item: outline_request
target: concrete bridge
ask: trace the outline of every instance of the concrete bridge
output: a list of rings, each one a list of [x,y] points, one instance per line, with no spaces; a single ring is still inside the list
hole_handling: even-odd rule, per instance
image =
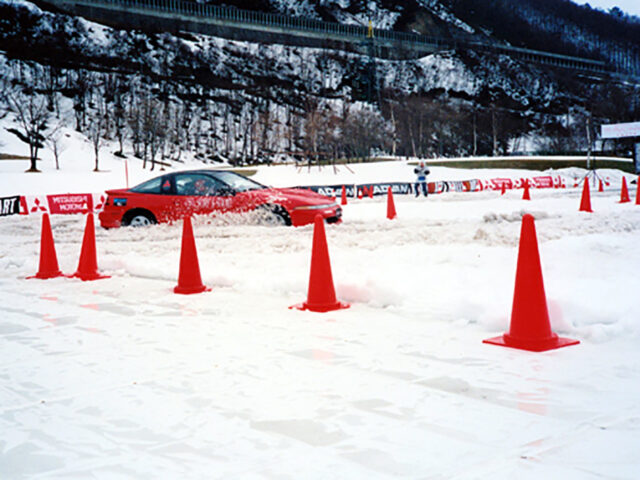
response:
[[[119,28],[137,28],[145,30],[178,32],[185,31],[223,37],[236,40],[257,41],[327,48],[347,48],[364,53],[393,58],[404,58],[417,57],[443,50],[463,51],[470,50],[507,55],[522,61],[602,75],[622,74],[640,77],[640,60],[636,58],[624,72],[602,61],[489,43],[460,41],[448,38],[422,35],[379,29],[369,30],[366,26],[348,25],[305,18],[242,10],[234,8],[222,7],[181,0],[40,0],[65,12]],[[375,41],[375,49],[371,49],[371,43]]]

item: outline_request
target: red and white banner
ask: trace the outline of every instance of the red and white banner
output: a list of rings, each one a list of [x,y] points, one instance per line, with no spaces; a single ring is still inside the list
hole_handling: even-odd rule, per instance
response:
[[[550,176],[540,176],[534,177],[513,179],[509,178],[498,178],[482,180],[446,181],[430,182],[429,192],[433,193],[456,192],[476,192],[486,190],[502,190],[503,186],[505,190],[523,188],[526,182],[530,188],[560,188],[566,186],[566,180],[560,175]]]
[[[72,194],[42,195],[34,196],[22,196],[20,199],[20,214],[42,213],[45,212],[52,214],[73,214],[93,212],[96,213],[103,209],[106,196],[105,194],[77,193],[79,194]]]
[[[514,188],[513,181],[509,178],[495,178],[497,179],[492,179],[488,181],[490,186],[485,187],[494,190],[502,190],[503,184],[505,189],[505,190]]]
[[[532,180],[532,186],[535,188],[553,188],[554,184],[552,176],[543,176],[539,177],[534,177]]]
[[[447,192],[477,192],[487,190],[502,190],[503,184],[505,189],[522,189],[527,182],[530,188],[566,188],[567,181],[562,175],[534,177],[513,179],[509,178],[480,179],[428,182],[428,192],[434,194],[439,194]],[[415,183],[395,182],[393,183],[381,183],[324,185],[305,186],[297,187],[312,190],[327,196],[335,196],[339,195],[344,185],[347,197],[356,197],[359,191],[366,192],[373,188],[373,195],[386,195],[388,187],[391,186],[394,194],[410,194],[415,193]]]
[[[534,177],[513,179],[507,178],[497,178],[483,181],[484,186],[486,189],[501,190],[504,184],[504,190],[520,188],[524,188],[525,183],[528,183],[530,188],[566,188],[566,181],[563,176],[558,175],[554,176],[549,175],[547,176],[540,176]]]
[[[61,195],[48,195],[47,197],[49,208],[49,212],[52,214],[61,214],[86,213],[93,210],[93,200],[91,194],[63,194]]]

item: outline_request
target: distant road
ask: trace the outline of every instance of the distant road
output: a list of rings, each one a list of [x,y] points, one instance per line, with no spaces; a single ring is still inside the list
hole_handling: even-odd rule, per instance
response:
[[[348,25],[300,17],[294,17],[216,6],[181,0],[41,0],[65,11],[99,22],[121,27],[140,28],[163,31],[186,31],[242,40],[329,47],[342,43],[350,44],[357,49],[377,55],[392,55],[412,54],[418,56],[445,50],[459,51],[470,50],[510,56],[521,61],[598,74],[608,74],[621,73],[640,77],[640,59],[632,54],[626,63],[626,70],[617,72],[617,68],[602,61],[515,47],[497,43],[465,41],[435,36],[429,36],[374,28],[370,30],[365,26]],[[368,45],[375,46],[372,50]]]

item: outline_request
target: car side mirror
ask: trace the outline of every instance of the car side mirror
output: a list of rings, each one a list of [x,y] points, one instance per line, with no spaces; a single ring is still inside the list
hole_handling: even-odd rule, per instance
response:
[[[224,188],[219,188],[216,193],[216,195],[221,196],[233,196],[237,193],[234,190],[228,187],[222,187]]]

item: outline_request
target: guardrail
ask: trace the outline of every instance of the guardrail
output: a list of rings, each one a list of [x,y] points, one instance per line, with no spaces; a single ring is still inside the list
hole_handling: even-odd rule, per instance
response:
[[[302,36],[306,33],[315,37],[319,35],[351,43],[363,43],[368,37],[368,28],[364,26],[343,24],[312,19],[224,7],[182,0],[43,0],[48,3],[64,8],[65,5],[78,5],[131,13],[135,10],[147,15],[154,12],[185,17],[190,21],[196,22],[229,24],[233,28],[243,28],[255,30],[264,27],[278,30],[282,33]],[[408,50],[458,50],[473,49],[512,56],[524,61],[572,69],[601,73],[614,73],[616,69],[603,61],[546,52],[509,46],[479,42],[471,42],[455,39],[373,28],[372,32],[377,44],[397,45]],[[627,73],[640,75],[636,71]]]

